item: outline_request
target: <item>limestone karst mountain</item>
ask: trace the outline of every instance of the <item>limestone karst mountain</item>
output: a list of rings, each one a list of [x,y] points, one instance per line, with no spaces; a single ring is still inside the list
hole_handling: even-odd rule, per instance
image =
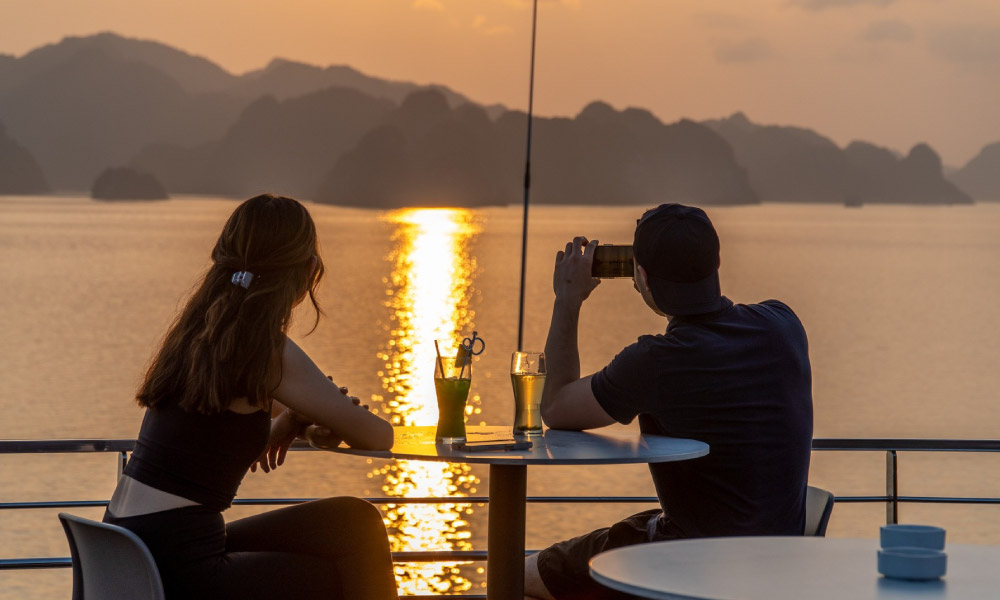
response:
[[[535,202],[575,204],[651,204],[674,201],[708,204],[756,203],[758,199],[727,143],[710,129],[687,120],[667,126],[645,110],[633,109],[618,111],[603,103],[592,103],[575,118],[538,118],[534,125],[537,143],[532,158],[532,197]],[[520,201],[523,171],[525,115],[509,111],[493,122],[483,109],[468,104],[450,109],[442,96],[432,91],[413,93],[383,124],[363,138],[358,146],[338,160],[315,196],[319,201],[366,206],[508,204]]]
[[[123,164],[143,146],[153,141],[186,144],[217,138],[226,128],[240,105],[234,98],[218,94],[201,94],[185,90],[175,78],[156,67],[111,53],[101,46],[84,46],[77,51],[39,62],[31,53],[18,60],[23,61],[19,81],[0,95],[0,116],[12,134],[32,148],[55,190],[87,190],[97,174],[109,164]]]
[[[37,162],[30,152],[15,140],[8,136],[2,123],[0,123],[0,194],[40,194],[50,191],[45,178]]]
[[[843,150],[830,140],[808,129],[793,127],[755,124],[740,112],[727,118],[705,122],[732,145],[739,163],[747,168],[751,185],[764,201],[797,202],[942,204],[971,203],[971,198],[945,179],[939,156],[926,144],[917,144],[906,157],[898,157],[890,151],[866,142],[853,142]]]
[[[951,180],[976,200],[989,201],[1000,201],[1000,141],[985,146],[973,159],[951,176]]]
[[[395,107],[390,101],[377,99],[352,89],[332,88],[281,101],[266,95],[244,109],[234,124],[216,140],[191,147],[169,144],[148,145],[129,162],[131,166],[155,174],[171,192],[243,196],[258,193],[262,190],[305,198],[312,198],[323,176],[340,156],[351,148]]]
[[[495,106],[479,107],[449,88],[378,79],[343,65],[320,67],[276,58],[262,69],[235,76],[208,60],[159,43],[105,33],[86,37],[71,37],[18,57],[0,56],[0,120],[21,149],[29,148],[37,163],[23,172],[44,171],[50,185],[60,191],[86,190],[108,164],[125,164],[154,176],[171,192],[243,196],[264,190],[356,206],[519,203],[524,169],[525,114]],[[700,123],[685,119],[667,125],[643,108],[619,109],[594,101],[574,117],[535,117],[531,196],[535,202],[578,204],[652,204],[675,201],[703,204],[730,204],[778,201],[845,203],[968,203],[971,198],[943,176],[940,158],[928,144],[917,144],[905,157],[865,141],[842,148],[811,129],[755,124],[741,114]],[[976,197],[1000,196],[996,179],[999,149],[991,146],[952,177]]]
[[[631,204],[654,205],[665,202],[684,202],[696,204],[734,204],[757,203],[760,199],[749,183],[745,170],[738,164],[731,147],[722,137],[707,127],[686,119],[670,124],[663,123],[647,110],[632,108],[619,111],[602,102],[592,102],[573,119],[541,119],[535,126],[537,144],[534,183],[537,187],[535,194],[541,202],[597,204]],[[507,137],[517,141],[523,135],[523,119],[511,118],[502,123]]]
[[[152,174],[143,172],[127,167],[109,167],[100,173],[91,187],[91,198],[106,200],[160,200],[170,198],[164,187]]]
[[[335,204],[387,208],[401,206],[470,206],[517,202],[519,179],[513,167],[517,156],[501,137],[501,131],[481,107],[467,104],[451,109],[444,96],[435,90],[412,93],[401,106],[334,163],[316,192],[316,200]]]
[[[123,164],[150,143],[190,147],[217,141],[234,125],[244,109],[266,94],[284,100],[336,86],[357,89],[381,99],[399,102],[408,94],[425,86],[404,82],[391,82],[368,76],[348,67],[317,67],[275,59],[267,68],[236,76],[207,60],[157,42],[131,39],[110,32],[84,37],[69,37],[18,57],[0,56],[0,117],[14,138],[31,149],[55,189],[85,190],[107,164]],[[466,102],[464,97],[442,86],[435,86],[455,104]]]

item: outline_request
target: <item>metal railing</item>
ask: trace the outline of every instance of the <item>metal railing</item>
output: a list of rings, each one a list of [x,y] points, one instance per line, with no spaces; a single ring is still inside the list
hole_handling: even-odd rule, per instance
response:
[[[837,503],[886,503],[886,523],[897,523],[899,503],[972,504],[1000,504],[1000,498],[992,497],[920,496],[901,495],[898,488],[899,452],[1000,452],[1000,440],[845,438],[813,439],[813,451],[885,452],[885,495],[834,496]],[[117,453],[117,474],[121,474],[135,443],[129,439],[80,439],[76,440],[0,440],[0,454],[53,454],[107,452]],[[482,561],[486,559],[486,551],[453,551],[393,552],[393,562]],[[527,503],[657,503],[656,496],[528,496]],[[108,500],[68,500],[64,501],[32,501],[0,502],[0,510],[57,509],[107,506]],[[488,504],[488,496],[467,497],[370,497],[365,499],[377,505],[448,503],[473,504]],[[72,565],[70,557],[46,557],[42,558],[0,558],[0,570],[66,568]],[[280,497],[276,498],[241,498],[234,501],[234,505],[289,505],[311,501],[317,498]],[[405,596],[412,599],[447,598],[485,599],[482,595],[442,595],[438,596]],[[303,442],[297,442],[291,449],[297,451],[311,451],[316,450]]]

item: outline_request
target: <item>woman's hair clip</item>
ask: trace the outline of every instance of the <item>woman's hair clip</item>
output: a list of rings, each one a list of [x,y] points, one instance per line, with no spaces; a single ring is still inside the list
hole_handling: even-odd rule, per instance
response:
[[[236,271],[232,277],[231,281],[234,285],[238,285],[246,289],[248,288],[254,276],[251,272],[247,271]]]

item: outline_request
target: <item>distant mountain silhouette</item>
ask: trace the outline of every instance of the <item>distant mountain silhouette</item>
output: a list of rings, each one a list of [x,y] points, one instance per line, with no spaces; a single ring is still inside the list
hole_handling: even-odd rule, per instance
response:
[[[118,167],[105,169],[96,179],[91,190],[91,197],[96,199],[111,200],[156,200],[166,199],[170,197],[161,183],[151,174],[142,172],[126,167]]]
[[[117,58],[100,46],[85,47],[29,77],[0,97],[0,118],[4,119],[12,133],[32,148],[56,189],[87,189],[97,174],[108,164],[123,164],[142,146],[154,141],[189,144],[219,137],[243,104],[225,96],[191,94],[163,71],[143,63]]]
[[[167,144],[148,145],[129,164],[134,167],[154,174],[173,192],[181,192],[243,196],[263,190],[306,198],[314,194],[323,175],[343,153],[351,148],[395,107],[391,102],[374,98],[352,89],[332,88],[281,102],[270,96],[260,98],[244,110],[237,121],[219,140],[189,148]]]
[[[535,119],[536,139],[532,162],[532,199],[540,203],[593,204],[612,205],[656,203],[675,200],[700,204],[749,203],[758,201],[728,144],[710,129],[687,120],[666,126],[645,110],[631,109],[620,112],[603,103],[592,103],[574,119]],[[517,203],[520,199],[523,168],[525,114],[510,111],[493,123],[482,108],[466,104],[451,110],[439,92],[415,92],[378,128],[367,134],[355,148],[340,158],[316,193],[316,200],[338,204],[384,207],[414,205],[473,205]]]
[[[322,68],[278,60],[262,70],[240,76],[232,75],[209,61],[156,42],[130,39],[109,32],[85,37],[67,37],[60,42],[39,48],[21,57],[0,56],[0,118],[14,137],[32,149],[55,189],[84,190],[107,164],[123,164],[149,143],[188,147],[219,140],[249,104],[266,94],[282,100],[339,85],[357,88],[397,102],[421,85],[383,81],[344,67]],[[462,96],[440,86],[454,104],[467,101]]]
[[[153,174],[172,192],[244,195],[266,190],[350,205],[393,206],[412,204],[489,204],[519,202],[523,172],[525,114],[474,105],[449,88],[372,78],[346,66],[319,67],[277,58],[261,70],[235,76],[207,60],[159,43],[104,33],[85,37],[70,37],[17,58],[0,54],[0,117],[11,137],[31,150],[49,182],[57,190],[86,190],[105,166],[123,164]],[[588,204],[652,204],[672,200],[704,204],[774,201],[824,202],[963,203],[972,200],[943,176],[940,158],[929,146],[920,143],[905,158],[866,142],[855,142],[843,149],[810,129],[756,125],[740,113],[719,121],[663,123],[646,109],[619,110],[595,101],[573,118],[535,118],[534,127],[532,198],[536,202]],[[989,149],[953,176],[977,195],[996,195],[996,150]]]
[[[325,68],[280,58],[275,58],[263,69],[249,72],[241,76],[235,84],[229,88],[229,92],[248,98],[271,95],[280,100],[291,98],[331,87],[341,87],[354,89],[373,97],[390,100],[399,105],[409,94],[422,89],[432,89],[441,93],[452,107],[471,102],[466,97],[440,85],[423,86],[408,82],[391,81],[368,76],[348,66],[334,65]],[[496,105],[487,109],[492,111],[503,110],[502,106]]]
[[[0,95],[2,95],[6,89],[14,85],[15,77],[18,67],[18,59],[10,55],[0,54]]]
[[[986,146],[972,159],[963,167],[949,177],[954,182],[967,193],[977,200],[1000,201],[1000,141]]]
[[[758,202],[759,198],[749,184],[746,172],[737,162],[731,146],[711,129],[687,119],[667,126],[646,110],[633,108],[617,111],[605,103],[593,102],[574,119],[538,119],[534,126],[534,135],[532,196],[540,202],[592,204],[656,204],[673,201],[700,204],[741,204]],[[510,115],[498,121],[507,140],[518,148],[523,145],[524,115]]]
[[[928,145],[919,143],[902,159],[886,149],[864,142],[854,142],[842,150],[830,140],[808,129],[782,126],[765,126],[752,123],[743,113],[737,113],[725,119],[703,122],[722,135],[732,145],[739,163],[747,168],[752,186],[764,201],[798,202],[946,204],[969,203],[972,199],[944,178],[940,158]]]
[[[126,38],[109,31],[85,37],[67,37],[58,43],[45,45],[26,54],[20,59],[11,59],[12,74],[6,75],[0,69],[0,93],[24,83],[25,79],[39,76],[70,60],[80,53],[98,50],[109,57],[120,61],[140,63],[159,70],[173,79],[181,87],[191,93],[203,93],[224,91],[235,83],[237,78],[205,58],[196,56],[157,42]]]
[[[50,191],[48,185],[38,164],[30,152],[8,136],[2,123],[0,123],[0,194],[40,194]]]
[[[514,157],[504,145],[499,130],[481,107],[467,104],[451,109],[441,92],[429,90],[415,92],[405,99],[399,109],[389,114],[382,124],[364,136],[358,144],[335,163],[317,190],[315,199],[333,204],[384,208],[404,206],[478,206],[516,202],[518,177],[512,169]]]

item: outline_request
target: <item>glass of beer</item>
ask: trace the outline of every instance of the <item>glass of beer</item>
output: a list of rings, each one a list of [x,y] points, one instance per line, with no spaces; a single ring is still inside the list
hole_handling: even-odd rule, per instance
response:
[[[513,431],[516,435],[524,435],[533,436],[542,434],[542,421],[540,411],[540,406],[546,374],[544,352],[525,352],[517,351],[512,354],[511,367],[511,378],[515,402],[515,415]]]
[[[471,357],[461,348],[446,348],[445,343],[438,341],[439,353],[436,358],[434,380],[437,401],[439,412],[436,433],[436,441],[444,443],[462,442],[466,440],[465,419],[465,410],[471,384],[472,364]]]

